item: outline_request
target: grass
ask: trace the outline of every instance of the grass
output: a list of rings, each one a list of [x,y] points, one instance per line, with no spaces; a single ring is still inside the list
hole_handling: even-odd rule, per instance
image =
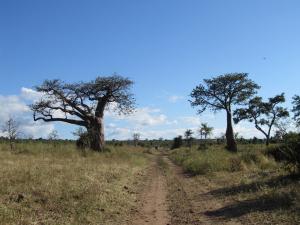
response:
[[[200,175],[207,174],[220,171],[224,171],[233,172],[247,170],[263,169],[265,170],[276,167],[275,161],[271,158],[269,158],[263,154],[264,147],[260,146],[256,146],[252,145],[243,146],[243,149],[238,154],[227,152],[229,151],[224,150],[224,146],[215,145],[209,146],[207,150],[199,150],[195,147],[191,149],[187,148],[183,148],[172,151],[170,158],[177,164],[182,166],[185,171],[193,175]]]
[[[67,224],[118,224],[126,219],[130,213],[130,209],[135,206],[135,191],[138,187],[148,161],[140,148],[129,149],[125,147],[111,148],[111,152],[101,154],[93,152],[80,152],[71,144],[60,144],[54,145],[42,143],[21,143],[16,146],[16,151],[10,152],[8,144],[0,144],[0,224],[58,224],[62,225]]]
[[[300,224],[300,176],[292,175],[284,169],[283,165],[268,157],[264,154],[266,147],[259,145],[248,145],[240,146],[238,154],[228,152],[221,146],[212,145],[206,151],[196,150],[196,148],[189,149],[185,148],[178,149],[170,153],[170,158],[176,163],[182,166],[184,171],[194,175],[189,182],[193,183],[200,187],[206,184],[209,188],[209,194],[219,201],[226,202],[226,206],[218,209],[207,212],[207,216],[226,220],[237,219],[246,224]],[[197,198],[196,195],[189,198]]]

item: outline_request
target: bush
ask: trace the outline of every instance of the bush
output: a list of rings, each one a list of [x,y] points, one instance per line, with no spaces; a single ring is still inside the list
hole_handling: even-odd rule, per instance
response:
[[[292,133],[288,133],[284,138],[284,143],[278,146],[268,149],[267,154],[272,155],[275,159],[277,161],[283,161],[286,165],[288,169],[295,173],[299,173],[300,171],[300,134]]]
[[[172,150],[178,148],[179,148],[183,145],[183,141],[182,136],[177,136],[179,137],[175,137],[173,141],[172,147],[171,148]]]
[[[85,132],[81,134],[80,135],[77,141],[76,142],[77,149],[78,148],[80,149],[83,150],[90,147],[90,137],[88,133],[89,132]]]

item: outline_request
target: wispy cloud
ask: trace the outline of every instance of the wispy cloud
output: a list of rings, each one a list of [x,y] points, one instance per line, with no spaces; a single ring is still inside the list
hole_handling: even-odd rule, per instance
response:
[[[176,103],[181,100],[185,99],[185,97],[177,95],[171,95],[169,96],[168,97],[168,101],[172,103]]]

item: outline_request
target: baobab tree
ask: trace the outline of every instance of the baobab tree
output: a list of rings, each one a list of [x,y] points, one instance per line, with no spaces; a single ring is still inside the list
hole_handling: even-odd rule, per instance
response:
[[[204,83],[197,86],[193,90],[191,94],[192,100],[189,101],[193,107],[200,107],[198,113],[200,114],[209,109],[213,111],[213,112],[217,112],[222,110],[226,112],[227,120],[226,138],[227,142],[227,149],[230,151],[237,152],[237,147],[236,142],[234,138],[234,133],[232,123],[232,110],[235,105],[240,105],[245,104],[248,99],[253,96],[260,87],[249,78],[247,73],[232,73],[228,74],[221,75],[211,79],[204,79]]]
[[[245,108],[237,109],[234,113],[234,123],[238,123],[243,120],[247,120],[250,122],[254,122],[255,128],[261,132],[266,138],[266,145],[269,145],[269,142],[273,126],[279,123],[281,118],[286,118],[290,115],[287,109],[278,105],[285,102],[285,98],[284,93],[281,94],[269,99],[267,102],[263,102],[262,97],[256,97],[250,100],[248,106]]]
[[[134,108],[134,99],[130,89],[133,83],[130,79],[122,77],[118,75],[111,75],[113,76],[101,77],[97,77],[96,79],[89,82],[82,82],[69,84],[57,79],[53,80],[47,80],[41,85],[36,87],[36,91],[40,92],[42,96],[40,100],[32,105],[33,117],[35,121],[41,120],[45,122],[63,122],[84,127],[86,128],[90,138],[90,148],[96,151],[103,151],[105,142],[104,139],[104,126],[103,122],[105,109],[111,106],[116,111],[120,114],[127,114],[133,112]]]
[[[300,97],[299,95],[295,95],[293,98],[293,102],[294,106],[292,110],[294,114],[294,119],[296,122],[296,124],[299,128],[300,126]]]

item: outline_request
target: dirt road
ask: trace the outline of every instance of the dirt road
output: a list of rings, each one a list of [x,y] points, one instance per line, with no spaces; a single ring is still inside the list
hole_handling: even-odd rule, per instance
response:
[[[162,169],[158,164],[157,160],[154,160],[149,171],[149,177],[147,183],[143,192],[140,197],[141,207],[138,211],[134,217],[131,222],[132,225],[166,225],[170,224],[170,216],[168,212],[167,195],[168,194],[166,180],[165,176]]]
[[[212,224],[241,225],[240,221],[233,219],[228,220],[211,216],[206,212],[219,209],[227,205],[229,203],[219,199],[209,194],[210,188],[210,183],[206,180],[201,180],[201,185],[193,179],[186,176],[179,167],[174,165],[168,158],[162,154],[157,154],[152,157],[153,161],[149,169],[147,182],[142,192],[139,197],[139,207],[128,225],[185,225]]]

